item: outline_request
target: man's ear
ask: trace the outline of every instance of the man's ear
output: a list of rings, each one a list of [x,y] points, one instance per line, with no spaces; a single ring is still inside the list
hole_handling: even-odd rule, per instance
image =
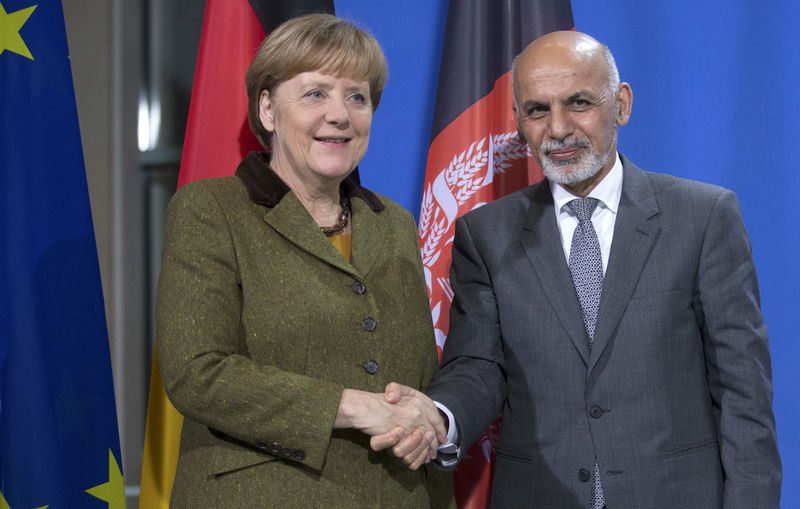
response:
[[[272,133],[275,127],[274,118],[274,109],[270,94],[268,90],[263,90],[259,98],[259,118],[263,127],[269,132]]]
[[[615,123],[619,126],[623,126],[627,124],[631,115],[633,98],[632,90],[629,84],[622,82],[617,90],[616,99],[616,106]]]

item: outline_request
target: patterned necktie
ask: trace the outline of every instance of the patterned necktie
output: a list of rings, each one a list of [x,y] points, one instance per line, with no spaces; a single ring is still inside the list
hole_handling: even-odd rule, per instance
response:
[[[569,267],[580,303],[590,350],[592,348],[603,282],[602,256],[597,235],[591,220],[592,214],[600,201],[593,198],[574,199],[567,204],[578,219],[578,225],[573,234],[569,258]],[[605,505],[598,464],[594,465],[593,487],[590,505],[590,509],[602,509]]]

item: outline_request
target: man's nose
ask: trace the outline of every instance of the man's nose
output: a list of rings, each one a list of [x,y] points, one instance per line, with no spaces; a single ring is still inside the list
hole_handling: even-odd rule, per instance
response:
[[[549,137],[555,140],[562,141],[573,133],[574,127],[569,112],[562,108],[553,108],[550,113],[547,124]]]

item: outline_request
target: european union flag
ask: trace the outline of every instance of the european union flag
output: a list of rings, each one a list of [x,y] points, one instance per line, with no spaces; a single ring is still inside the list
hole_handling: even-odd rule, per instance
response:
[[[45,506],[60,508],[124,507],[124,486],[120,469],[120,452],[104,310],[62,8],[57,0],[0,0],[0,508],[18,509]]]

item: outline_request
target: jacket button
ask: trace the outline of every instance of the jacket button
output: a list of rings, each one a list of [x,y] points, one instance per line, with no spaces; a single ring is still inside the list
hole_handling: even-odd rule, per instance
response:
[[[578,477],[581,482],[585,482],[589,481],[591,477],[591,473],[588,469],[582,468],[578,471]]]
[[[304,451],[299,449],[295,449],[291,454],[291,458],[296,461],[300,461],[304,460],[305,456]]]
[[[378,373],[380,367],[377,361],[371,359],[369,360],[368,360],[363,363],[363,367],[366,372],[372,375]]]
[[[603,415],[604,411],[598,406],[595,406],[591,407],[590,412],[591,417],[595,418],[595,419],[599,418]]]
[[[376,329],[377,325],[377,323],[375,319],[371,317],[367,317],[362,320],[362,326],[364,330],[368,332],[372,332]]]
[[[363,295],[366,291],[366,286],[360,281],[357,280],[353,282],[352,289],[355,294],[359,295]]]

